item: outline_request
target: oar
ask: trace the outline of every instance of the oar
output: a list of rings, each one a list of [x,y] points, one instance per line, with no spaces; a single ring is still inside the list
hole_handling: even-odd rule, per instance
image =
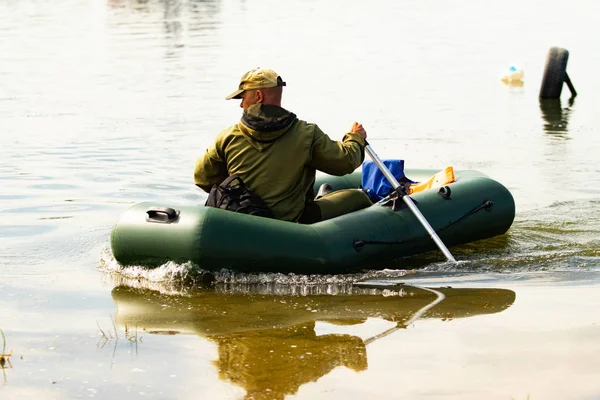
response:
[[[393,327],[383,332],[372,337],[368,338],[364,340],[365,346],[381,338],[389,335],[397,330],[406,328],[413,323],[418,319],[427,311],[445,299],[445,295],[438,291],[433,289],[412,285],[407,284],[406,286],[411,286],[434,293],[437,296],[435,300],[423,307],[413,314],[413,316],[406,322],[402,324],[398,323],[395,327]]]
[[[373,150],[367,141],[365,141],[366,145],[365,149],[371,158],[394,188],[394,189],[414,214],[429,234],[438,247],[450,262],[457,263],[457,262],[431,226],[411,199],[408,194],[404,193],[399,183]]]

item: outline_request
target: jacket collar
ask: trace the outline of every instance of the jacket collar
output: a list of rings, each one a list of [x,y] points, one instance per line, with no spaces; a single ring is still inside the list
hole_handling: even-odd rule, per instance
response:
[[[286,128],[296,120],[296,115],[279,106],[268,104],[257,103],[249,107],[244,111],[241,121],[244,125],[253,130],[266,133],[278,131]]]

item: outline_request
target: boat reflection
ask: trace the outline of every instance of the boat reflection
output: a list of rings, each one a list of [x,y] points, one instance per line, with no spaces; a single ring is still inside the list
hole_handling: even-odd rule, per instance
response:
[[[212,340],[218,347],[218,358],[215,362],[220,378],[240,386],[246,390],[248,399],[283,399],[286,395],[296,393],[301,385],[317,380],[339,365],[358,371],[367,369],[367,345],[383,335],[379,334],[366,339],[354,334],[327,333],[320,335],[315,331],[316,324],[326,322],[329,326],[342,325],[346,328],[358,326],[372,317],[392,322],[394,327],[386,332],[404,328],[420,310],[425,310],[421,317],[447,320],[500,312],[511,306],[515,299],[515,292],[504,289],[463,289],[441,288],[435,290],[399,285],[383,289],[379,287],[350,286],[337,291],[336,295],[323,294],[306,296],[287,294],[278,295],[241,291],[200,290],[182,295],[171,295],[152,290],[118,286],[113,289],[112,296],[116,304],[115,320],[118,325],[141,330],[148,334],[194,334]]]
[[[561,98],[555,99],[540,99],[540,107],[544,123],[543,128],[546,133],[559,135],[568,133],[568,124],[573,105],[574,105],[574,99],[572,96],[568,101],[568,106],[564,108],[562,106]]]

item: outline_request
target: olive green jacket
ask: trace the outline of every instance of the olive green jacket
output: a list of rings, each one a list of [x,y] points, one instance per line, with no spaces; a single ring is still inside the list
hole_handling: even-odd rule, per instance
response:
[[[365,142],[361,136],[355,133],[346,133],[341,142],[332,140],[314,124],[297,119],[294,114],[278,106],[261,104],[256,104],[249,107],[244,113],[240,122],[221,132],[214,143],[196,163],[194,173],[194,183],[207,192],[216,184],[231,175],[238,174],[249,188],[259,195],[273,211],[275,218],[290,221],[298,221],[307,203],[312,202],[314,197],[315,171],[319,170],[329,174],[341,176],[352,172],[363,162]]]

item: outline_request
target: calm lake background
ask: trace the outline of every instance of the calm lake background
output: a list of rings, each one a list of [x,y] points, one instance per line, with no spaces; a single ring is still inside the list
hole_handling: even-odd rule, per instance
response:
[[[7,356],[1,364],[0,395],[1,399],[140,398],[282,399],[291,398],[600,399],[600,147],[598,111],[593,95],[600,92],[600,55],[596,50],[600,3],[587,0],[475,2],[424,1],[127,0],[0,1],[0,330],[0,350]],[[355,119],[365,125],[371,145],[381,158],[403,158],[407,168],[477,169],[511,189],[517,206],[516,221],[505,236],[450,249],[460,264],[448,266],[438,252],[406,261],[409,272],[394,270],[342,276],[250,275],[221,272],[214,288],[191,287],[185,278],[193,265],[166,265],[153,271],[119,267],[109,253],[109,233],[118,216],[134,203],[151,200],[174,204],[203,204],[206,196],[192,184],[193,165],[219,131],[240,119],[239,102],[225,100],[244,72],[258,66],[275,69],[287,82],[282,105],[339,140]],[[547,52],[554,45],[569,50],[568,73],[579,95],[573,100],[565,86],[561,100],[541,103],[538,98]],[[357,285],[363,280],[382,285],[400,281],[447,292],[445,300],[404,329],[393,328],[436,298],[433,293],[417,287],[381,289]],[[525,69],[524,85],[508,86],[499,79],[513,63]]]

